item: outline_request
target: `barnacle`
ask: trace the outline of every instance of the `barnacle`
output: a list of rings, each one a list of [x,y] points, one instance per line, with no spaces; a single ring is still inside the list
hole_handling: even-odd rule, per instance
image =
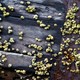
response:
[[[21,19],[24,19],[24,16],[20,16]]]

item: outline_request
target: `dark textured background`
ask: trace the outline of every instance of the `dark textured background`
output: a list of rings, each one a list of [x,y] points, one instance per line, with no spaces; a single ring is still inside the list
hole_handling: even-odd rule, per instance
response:
[[[15,12],[11,13],[11,15],[9,17],[5,18],[3,16],[3,20],[4,21],[0,22],[0,25],[4,25],[4,29],[5,28],[2,41],[5,39],[8,39],[10,37],[6,32],[6,30],[7,26],[11,25],[13,28],[15,33],[12,33],[14,34],[10,36],[13,37],[14,37],[16,41],[16,44],[12,45],[12,47],[18,48],[20,49],[20,53],[22,53],[22,50],[27,49],[25,50],[32,51],[25,46],[26,45],[28,45],[30,43],[35,43],[39,44],[44,47],[46,46],[46,41],[44,39],[49,33],[55,36],[56,40],[55,41],[55,45],[53,47],[54,50],[57,54],[59,50],[59,46],[61,42],[62,36],[61,37],[60,27],[62,27],[65,20],[65,16],[68,9],[69,8],[71,7],[73,2],[77,2],[78,6],[80,6],[79,3],[80,5],[80,0],[30,0],[35,7],[36,5],[37,10],[37,14],[38,14],[41,20],[47,24],[49,24],[53,26],[53,22],[54,23],[56,22],[58,25],[58,27],[54,29],[52,26],[51,29],[49,31],[45,31],[44,29],[39,28],[39,26],[38,26],[33,18],[33,15],[35,14],[30,14],[25,11],[24,8],[25,10],[25,5],[20,5],[19,2],[20,0],[15,1],[13,0],[1,0],[0,2],[2,2],[4,6],[6,6],[11,5],[15,7]],[[58,66],[54,69],[56,70],[52,69],[53,70],[55,71],[51,71],[50,80],[80,80],[80,76],[79,76],[80,74],[71,73],[65,69],[66,68],[60,66],[60,59],[61,58],[57,57]],[[5,69],[5,74],[0,74],[2,75],[0,76],[5,78],[5,80],[13,80],[13,77],[18,77],[18,76],[13,70],[9,70]],[[17,35],[18,37],[17,32],[20,31],[24,31],[25,34],[24,37],[23,41],[19,41]],[[37,37],[39,37],[43,39],[44,40],[40,43],[38,43],[35,41],[33,40]],[[48,20],[47,17],[48,15],[52,15],[54,17],[50,20]],[[25,20],[21,20],[19,17],[22,15],[26,16],[25,17]],[[77,18],[79,22],[80,20],[80,14],[77,14]],[[62,13],[61,17],[60,15],[59,17],[58,13]],[[1,12],[0,15],[2,18]],[[45,55],[44,49],[43,52]],[[23,0],[26,1],[28,0]]]

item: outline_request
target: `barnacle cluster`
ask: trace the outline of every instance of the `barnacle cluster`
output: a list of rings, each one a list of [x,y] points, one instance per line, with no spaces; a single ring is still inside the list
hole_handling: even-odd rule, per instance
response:
[[[64,28],[61,28],[62,35],[73,34],[80,34],[80,23],[77,24],[76,19],[75,21],[76,15],[76,13],[79,9],[80,8],[75,5],[77,4],[73,4],[73,7],[68,10],[66,17],[66,22],[64,24]]]
[[[66,20],[64,24],[64,26],[65,27],[61,28],[61,31],[63,36],[61,45],[60,50],[65,56],[62,58],[62,61],[63,65],[68,65],[68,69],[69,69],[69,65],[70,65],[75,62],[75,68],[77,69],[72,70],[71,68],[70,71],[73,72],[80,72],[79,65],[80,67],[80,55],[79,51],[80,51],[79,49],[80,45],[80,23],[77,23],[76,18],[76,13],[78,12],[79,8],[80,7],[77,7],[76,3],[74,3],[72,8],[69,9],[66,16]],[[74,47],[70,45],[75,45],[75,47]]]
[[[34,56],[34,59],[32,61],[32,66],[33,66],[35,70],[35,74],[42,75],[49,75],[48,68],[49,70],[52,66],[53,65],[48,62],[48,58],[43,61],[45,62],[41,61],[37,61],[36,63],[36,58]],[[43,63],[46,62],[45,64]]]
[[[27,12],[32,13],[36,11],[35,7],[33,6],[28,6],[26,9]]]
[[[47,25],[40,20],[35,21],[38,23],[40,27],[46,30],[49,30],[51,26],[49,24]]]
[[[6,6],[5,8],[0,2],[0,10],[2,13],[4,17],[11,15],[10,14],[10,12],[8,11],[7,10]],[[8,6],[8,8],[10,11],[14,12],[12,11],[14,11],[14,7],[12,6]]]
[[[32,44],[27,46],[30,48],[33,48],[38,50],[41,51],[43,49],[42,46],[38,46],[37,44]]]

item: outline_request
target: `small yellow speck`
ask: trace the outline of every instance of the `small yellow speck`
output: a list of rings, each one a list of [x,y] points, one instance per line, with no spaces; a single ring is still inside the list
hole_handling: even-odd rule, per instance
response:
[[[50,15],[47,17],[50,19],[53,17]]]
[[[20,16],[20,17],[23,21],[24,17],[24,16]]]
[[[24,4],[24,2],[22,1],[20,1],[20,4]]]
[[[8,64],[8,67],[12,67],[12,64]]]

